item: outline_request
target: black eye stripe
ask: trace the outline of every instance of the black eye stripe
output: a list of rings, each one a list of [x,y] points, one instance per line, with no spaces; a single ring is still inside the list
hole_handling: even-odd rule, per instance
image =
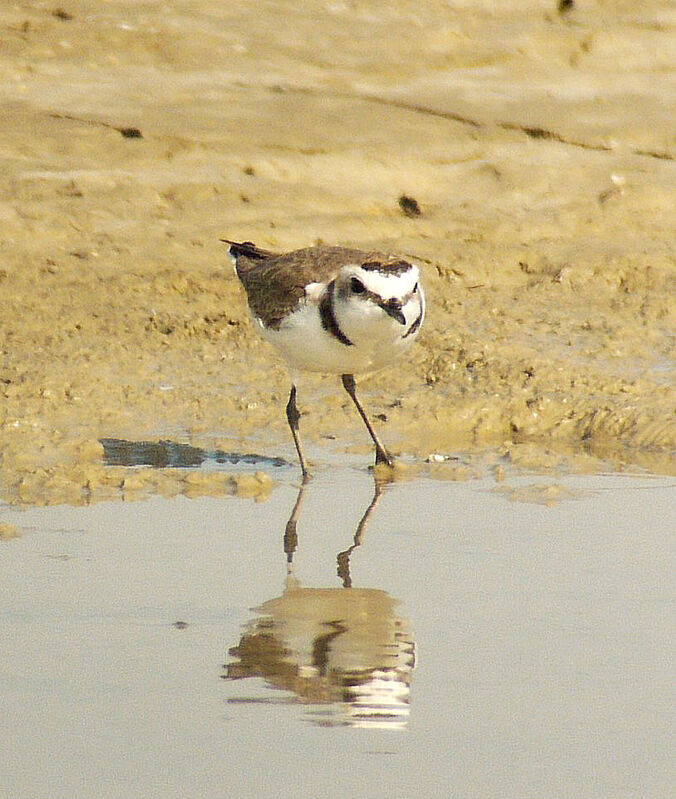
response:
[[[356,277],[352,277],[350,282],[350,286],[353,293],[360,294],[365,293],[366,289],[363,283]]]

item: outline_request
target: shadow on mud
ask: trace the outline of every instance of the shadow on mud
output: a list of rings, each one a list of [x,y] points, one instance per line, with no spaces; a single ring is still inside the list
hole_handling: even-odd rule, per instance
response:
[[[200,467],[206,465],[225,464],[229,466],[280,467],[291,465],[287,460],[277,457],[269,457],[253,454],[230,453],[219,450],[206,450],[189,445],[166,440],[153,442],[147,441],[132,441],[103,437],[100,441],[103,447],[105,464],[109,466],[148,466],[156,468],[165,468],[170,467],[181,468]]]

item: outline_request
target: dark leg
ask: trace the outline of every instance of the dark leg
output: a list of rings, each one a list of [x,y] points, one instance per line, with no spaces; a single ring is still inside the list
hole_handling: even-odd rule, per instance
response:
[[[296,550],[298,541],[297,532],[297,523],[301,510],[305,492],[308,481],[305,477],[301,484],[294,507],[286,525],[284,537],[284,551],[287,557],[287,562],[289,573],[291,572],[293,557]]]
[[[292,384],[288,402],[286,408],[286,414],[298,455],[304,480],[310,477],[308,472],[304,455],[300,436],[299,425],[300,416],[296,404],[296,386]]]
[[[393,466],[393,460],[381,443],[362,406],[356,395],[356,384],[353,374],[343,374],[341,378],[343,386],[353,401],[375,445],[376,451],[376,464],[384,463],[389,466]]]
[[[378,504],[383,491],[382,483],[375,477],[375,492],[370,504],[364,513],[354,535],[353,544],[345,551],[338,553],[337,558],[337,573],[343,583],[343,588],[348,588],[352,587],[352,582],[350,574],[350,557],[355,548],[361,545],[364,533],[368,523]]]

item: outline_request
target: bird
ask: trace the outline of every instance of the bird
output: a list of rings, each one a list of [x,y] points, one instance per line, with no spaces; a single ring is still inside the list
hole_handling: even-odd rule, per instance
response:
[[[263,336],[278,349],[290,368],[292,382],[286,409],[286,416],[298,456],[303,479],[310,476],[300,434],[300,415],[296,403],[298,375],[303,371],[337,374],[360,415],[375,446],[375,463],[391,466],[395,463],[378,436],[357,395],[355,375],[381,370],[407,351],[419,333],[425,316],[425,298],[418,266],[400,257],[376,251],[355,249],[339,246],[314,246],[283,253],[265,250],[248,241],[242,242],[220,239],[229,246],[237,275],[245,290],[250,311]]]

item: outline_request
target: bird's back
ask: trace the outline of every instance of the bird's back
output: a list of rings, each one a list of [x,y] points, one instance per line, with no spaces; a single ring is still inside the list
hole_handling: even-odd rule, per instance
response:
[[[235,260],[236,272],[246,291],[251,312],[267,327],[278,329],[283,319],[295,310],[306,295],[305,286],[314,283],[328,283],[335,278],[341,268],[349,264],[376,263],[386,263],[392,260],[388,255],[375,251],[366,251],[336,246],[322,246],[306,248],[283,254],[278,254],[259,248],[251,242],[240,243],[223,240],[230,244],[230,253]]]

